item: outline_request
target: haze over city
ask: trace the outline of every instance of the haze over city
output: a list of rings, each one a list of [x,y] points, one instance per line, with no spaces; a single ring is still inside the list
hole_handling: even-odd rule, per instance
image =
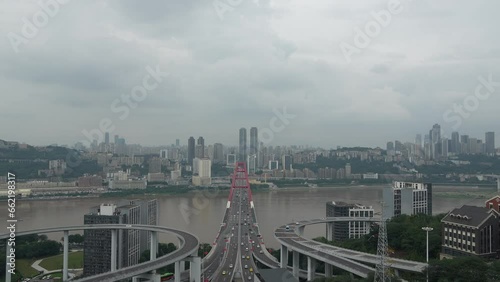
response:
[[[416,133],[426,133],[434,123],[439,123],[448,136],[454,131],[482,138],[487,130],[499,132],[497,106],[500,102],[500,57],[496,18],[500,3],[492,1],[403,1],[379,26],[380,30],[370,37],[366,48],[355,44],[359,31],[366,32],[366,25],[388,10],[388,1],[364,1],[360,4],[349,1],[271,1],[243,1],[234,7],[218,6],[213,1],[148,1],[147,5],[134,1],[71,1],[60,6],[44,25],[35,25],[34,17],[41,7],[34,2],[4,1],[0,4],[0,32],[6,36],[0,43],[2,101],[0,108],[4,139],[39,145],[55,143],[72,145],[85,138],[81,131],[98,128],[102,119],[109,118],[116,129],[110,133],[128,137],[126,142],[148,145],[172,144],[177,139],[186,140],[190,136],[204,136],[209,143],[238,144],[237,130],[241,127],[267,128],[277,109],[296,116],[277,134],[271,144],[293,144],[329,147],[342,146],[385,146],[387,140],[413,141]],[[126,117],[116,108],[124,105],[123,96],[142,84],[149,68],[163,73],[144,99],[130,106]],[[459,118],[454,105],[463,105],[466,98],[474,95],[478,85],[483,85],[483,97]],[[344,47],[349,45],[358,51],[346,56]],[[448,110],[448,120],[443,117]]]

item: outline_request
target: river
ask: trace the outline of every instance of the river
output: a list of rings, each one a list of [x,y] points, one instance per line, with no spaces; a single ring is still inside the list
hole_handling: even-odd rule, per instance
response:
[[[274,229],[279,225],[304,219],[321,218],[326,214],[326,201],[342,201],[372,206],[379,212],[383,186],[344,186],[342,187],[281,189],[273,191],[258,191],[253,194],[253,199],[261,232],[268,247],[275,248],[280,247],[273,236]],[[196,234],[202,242],[212,243],[220,226],[227,201],[227,191],[208,195],[199,194],[165,195],[160,195],[150,198],[157,198],[159,205],[159,225],[166,226],[183,230]],[[18,231],[30,230],[49,227],[79,225],[83,224],[83,215],[89,212],[89,208],[104,203],[114,203],[118,198],[75,198],[73,199],[28,201],[18,200],[16,208],[16,217],[23,220],[18,223]],[[486,199],[474,196],[478,189],[459,187],[433,187],[437,195],[449,191],[456,191],[462,193],[472,193],[470,197],[464,196],[458,197],[434,196],[433,203],[433,214],[445,213],[464,204],[483,206]],[[325,225],[321,224],[306,228],[305,235],[310,238],[321,236],[325,236]],[[481,188],[481,192],[489,197],[497,194],[493,188]],[[47,234],[51,240],[60,240],[63,233]],[[173,239],[162,234],[160,241],[169,241]]]

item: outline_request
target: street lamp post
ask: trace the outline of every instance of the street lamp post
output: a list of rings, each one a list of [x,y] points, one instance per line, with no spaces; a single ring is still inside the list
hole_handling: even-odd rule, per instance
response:
[[[429,263],[429,232],[433,230],[433,228],[431,227],[422,227],[422,230],[426,231],[426,253],[427,271],[427,281],[429,281],[428,277],[429,269],[428,271]]]

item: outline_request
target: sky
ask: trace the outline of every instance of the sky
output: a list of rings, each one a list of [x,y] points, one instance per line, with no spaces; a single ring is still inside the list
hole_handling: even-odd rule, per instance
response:
[[[203,136],[206,143],[238,144],[238,128],[257,126],[260,132],[266,132],[265,143],[270,145],[351,146],[384,146],[388,140],[413,141],[416,133],[426,134],[435,123],[440,123],[445,137],[456,131],[483,139],[486,131],[499,133],[500,73],[499,1],[432,0],[371,0],[363,1],[341,0],[211,0],[167,1],[98,0],[81,1],[59,0],[27,1],[5,0],[0,2],[0,105],[1,139],[37,145],[66,144],[89,140],[105,131],[125,137],[128,144],[167,145],[178,139],[185,145],[189,136]]]

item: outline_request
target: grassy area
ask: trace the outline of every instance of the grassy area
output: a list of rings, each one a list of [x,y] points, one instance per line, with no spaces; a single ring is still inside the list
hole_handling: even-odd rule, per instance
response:
[[[16,262],[16,273],[17,271],[23,275],[23,277],[32,277],[38,274],[39,272],[35,269],[30,266],[37,260],[29,259],[17,259]]]
[[[40,262],[40,266],[50,271],[51,270],[63,269],[63,256],[62,254],[60,255],[54,256],[43,259],[41,263]],[[76,269],[83,268],[83,252],[79,251],[80,252],[71,252],[69,253],[68,264],[69,269]]]

